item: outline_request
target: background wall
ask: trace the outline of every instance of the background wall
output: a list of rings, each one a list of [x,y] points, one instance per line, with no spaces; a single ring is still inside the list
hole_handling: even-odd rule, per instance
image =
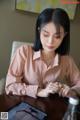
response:
[[[12,43],[14,40],[21,41],[25,41],[32,42],[34,40],[35,32],[35,24],[37,16],[37,14],[27,13],[29,12],[24,13],[16,11],[14,8],[14,1],[16,0],[0,0],[0,78],[4,77],[6,74],[8,69],[10,57],[11,51]],[[79,65],[80,63],[80,55],[79,57],[80,51],[80,6],[78,6],[76,11],[76,15],[74,20],[72,21],[71,22],[71,50],[70,52],[74,59],[77,65]]]
[[[76,63],[79,67],[80,70],[80,3],[77,7],[75,17],[73,21],[71,21],[71,35],[70,33],[71,39],[71,43],[70,52],[74,59]]]

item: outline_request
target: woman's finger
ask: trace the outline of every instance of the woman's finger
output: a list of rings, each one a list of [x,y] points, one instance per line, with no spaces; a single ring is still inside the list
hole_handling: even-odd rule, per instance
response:
[[[68,93],[70,89],[70,87],[66,85],[62,85],[64,86],[60,89],[59,94],[61,96],[67,96]]]
[[[70,88],[64,88],[62,92],[62,96],[67,96],[67,95],[70,90]]]

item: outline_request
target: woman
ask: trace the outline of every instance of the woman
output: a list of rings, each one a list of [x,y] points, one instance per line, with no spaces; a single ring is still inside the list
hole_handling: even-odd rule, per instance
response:
[[[44,10],[39,14],[36,24],[36,37],[34,45],[34,47],[28,46],[25,45],[20,47],[16,52],[10,65],[9,68],[7,76],[5,89],[7,94],[12,93],[12,94],[21,95],[28,95],[32,97],[40,96],[41,97],[46,97],[50,94],[49,93],[55,94],[53,93],[58,93],[59,95],[67,97],[72,96],[76,96],[80,94],[80,74],[78,69],[73,60],[69,55],[70,39],[70,22],[69,18],[67,14],[63,9],[58,8],[54,9],[52,8],[48,8]]]

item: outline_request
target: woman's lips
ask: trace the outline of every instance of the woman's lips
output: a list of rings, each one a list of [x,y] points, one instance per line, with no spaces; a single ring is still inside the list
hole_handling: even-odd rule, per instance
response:
[[[51,45],[47,45],[47,47],[51,49],[55,47]]]

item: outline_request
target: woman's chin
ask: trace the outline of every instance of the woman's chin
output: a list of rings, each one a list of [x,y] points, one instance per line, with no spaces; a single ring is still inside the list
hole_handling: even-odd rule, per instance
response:
[[[53,48],[46,48],[45,50],[49,52],[54,52],[56,50]]]

